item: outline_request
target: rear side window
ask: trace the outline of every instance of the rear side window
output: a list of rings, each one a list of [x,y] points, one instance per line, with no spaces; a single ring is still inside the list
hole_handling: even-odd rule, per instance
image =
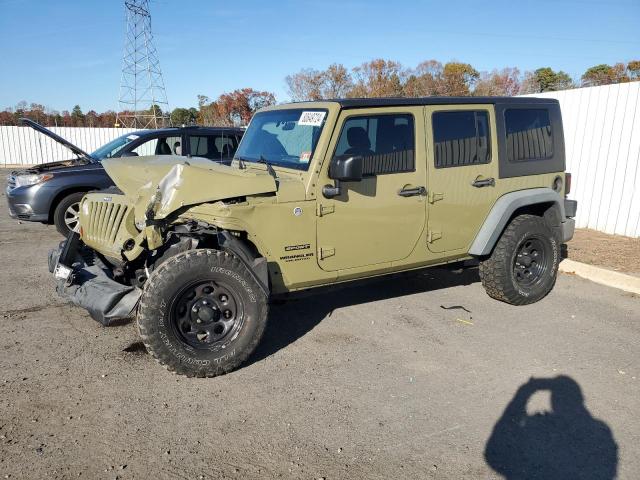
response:
[[[547,109],[506,109],[504,114],[505,120],[508,162],[519,162],[541,160],[553,157],[553,142],[552,131],[549,113]]]
[[[208,136],[190,136],[189,140],[190,142],[190,154],[193,156],[208,158],[213,159],[216,157],[216,153],[211,148],[211,143]]]
[[[443,168],[490,163],[489,123],[488,112],[483,110],[475,111],[457,111],[437,112],[433,113],[432,117],[436,168]]]
[[[217,135],[191,135],[189,139],[190,147],[190,155],[210,159],[215,161],[230,160],[234,155],[238,145],[236,137],[223,134]]]
[[[364,175],[370,175],[396,173],[414,171],[414,120],[412,115],[408,114],[386,115],[358,116],[347,119],[344,124],[335,152],[335,156],[364,156]]]
[[[215,137],[215,146],[220,155],[222,160],[232,159],[234,155],[238,144],[236,136],[223,135]]]
[[[148,140],[134,148],[132,151],[140,156],[155,155],[181,155],[181,136],[173,136],[171,137],[159,137]]]

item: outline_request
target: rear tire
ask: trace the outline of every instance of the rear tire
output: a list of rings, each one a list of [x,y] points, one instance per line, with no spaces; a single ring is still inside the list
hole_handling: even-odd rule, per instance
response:
[[[85,192],[77,192],[66,196],[59,202],[54,211],[53,216],[53,222],[58,232],[66,238],[71,231],[78,231],[79,227],[79,221],[78,217],[80,204],[81,199],[85,196]]]
[[[560,257],[560,242],[553,230],[542,217],[527,214],[515,217],[506,228],[490,256],[479,263],[479,274],[486,292],[493,298],[514,305],[522,305],[534,303],[545,297],[555,285]]]
[[[191,377],[212,377],[229,372],[239,367],[252,354],[262,337],[267,323],[268,309],[267,297],[243,262],[231,253],[209,249],[199,249],[180,253],[171,257],[159,266],[147,280],[137,313],[137,321],[140,335],[147,349],[156,360],[170,371]]]

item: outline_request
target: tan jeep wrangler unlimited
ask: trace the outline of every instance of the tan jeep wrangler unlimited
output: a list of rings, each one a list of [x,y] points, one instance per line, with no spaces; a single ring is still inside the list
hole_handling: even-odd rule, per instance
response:
[[[265,330],[271,296],[313,287],[473,259],[478,260],[481,279],[490,297],[515,305],[534,303],[549,293],[555,283],[562,244],[573,237],[576,202],[565,199],[570,178],[566,170],[560,106],[556,100],[529,98],[431,98],[415,99],[352,99],[289,104],[263,109],[253,117],[230,167],[194,157],[157,157],[106,160],[102,163],[118,188],[86,195],[81,203],[79,234],[73,234],[49,255],[50,269],[58,279],[58,291],[105,325],[136,315],[141,337],[150,353],[170,370],[190,376],[215,376],[235,369],[253,353]]]

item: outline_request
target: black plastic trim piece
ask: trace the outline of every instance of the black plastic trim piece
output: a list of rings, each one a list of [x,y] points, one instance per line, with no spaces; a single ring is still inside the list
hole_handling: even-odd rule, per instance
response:
[[[565,215],[566,217],[570,217],[572,218],[576,216],[577,208],[577,203],[579,203],[575,200],[565,199],[564,202],[565,211]]]
[[[71,268],[75,260],[79,245],[80,241],[80,237],[78,233],[71,231],[68,236],[66,240],[63,242],[61,252],[59,258],[59,263],[66,266]]]
[[[228,232],[220,229],[217,234],[219,248],[228,250],[244,263],[247,268],[267,297],[270,294],[267,261],[265,257],[254,257],[249,250],[243,243]]]

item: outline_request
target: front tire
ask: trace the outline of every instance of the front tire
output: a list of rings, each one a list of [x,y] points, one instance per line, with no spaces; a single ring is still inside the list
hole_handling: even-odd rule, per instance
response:
[[[552,289],[556,282],[560,253],[560,242],[553,230],[542,217],[527,214],[515,217],[506,228],[490,256],[479,263],[479,274],[484,287],[490,297],[514,305],[522,305],[534,303],[545,297]]]
[[[79,217],[80,203],[86,192],[77,192],[66,196],[60,200],[55,209],[53,215],[53,222],[58,232],[66,238],[70,232],[79,230]]]
[[[268,309],[267,297],[253,277],[244,263],[231,253],[208,249],[198,249],[177,254],[160,265],[147,280],[137,313],[137,321],[140,335],[147,349],[155,359],[170,371],[191,377],[212,377],[232,371],[245,362],[257,346],[263,335],[267,323]]]

